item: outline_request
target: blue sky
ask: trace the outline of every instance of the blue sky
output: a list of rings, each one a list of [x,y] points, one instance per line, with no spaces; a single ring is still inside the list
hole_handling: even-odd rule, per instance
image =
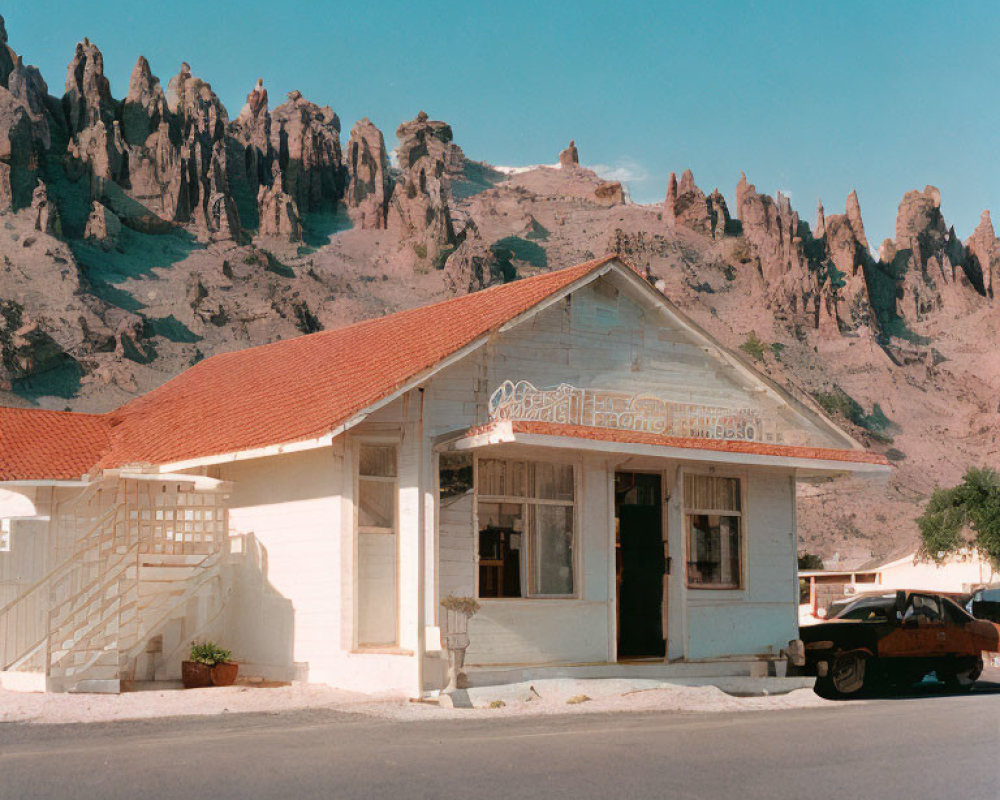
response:
[[[42,70],[52,93],[60,95],[75,42],[87,36],[101,47],[114,96],[123,97],[137,55],[145,55],[164,85],[183,60],[212,85],[234,116],[257,77],[264,77],[275,106],[291,88],[339,112],[346,137],[356,118],[371,117],[393,147],[395,126],[421,109],[450,123],[468,157],[505,165],[551,163],[570,138],[576,139],[584,163],[627,179],[634,199],[647,203],[663,198],[669,173],[690,167],[705,192],[717,186],[732,200],[741,169],[761,192],[786,191],[803,218],[813,221],[819,195],[829,213],[842,211],[847,193],[856,187],[872,244],[893,233],[896,206],[904,191],[931,183],[942,189],[944,214],[964,238],[976,226],[982,209],[993,206],[1000,215],[1000,94],[995,76],[1000,75],[1000,3],[992,2],[718,2],[521,2],[309,2],[305,0],[225,2],[142,2],[19,0],[4,9],[11,47]]]

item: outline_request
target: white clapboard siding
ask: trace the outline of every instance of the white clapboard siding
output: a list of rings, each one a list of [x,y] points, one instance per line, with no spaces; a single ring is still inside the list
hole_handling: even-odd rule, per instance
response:
[[[785,433],[786,441],[821,446],[843,446],[826,431],[792,413],[788,407],[771,399],[682,327],[667,324],[666,318],[614,287],[608,278],[602,278],[496,337],[487,346],[435,376],[428,387],[428,432],[433,435],[485,422],[488,394],[505,380],[528,380],[541,389],[564,383],[587,387],[647,393],[668,401],[734,408],[755,407]]]
[[[294,620],[293,659],[319,668],[339,656],[340,580],[341,545],[339,528],[341,478],[337,460],[329,447],[324,449],[227,464],[222,468],[220,477],[234,483],[230,515],[230,527],[236,531],[253,533],[263,550],[266,567],[265,586],[289,602],[289,612]],[[257,657],[266,663],[282,663],[288,661],[287,642],[280,639],[288,630],[275,624],[274,639],[269,645],[256,640],[254,647]],[[232,648],[237,652],[240,644],[234,641]],[[268,658],[268,648],[273,652],[273,661]]]
[[[443,501],[440,505],[439,515],[439,591],[441,599],[450,595],[459,596],[470,596],[474,594],[476,560],[473,524],[473,495],[468,493],[459,497]]]
[[[794,562],[796,551],[793,482],[789,471],[750,471],[748,479],[745,525],[746,547],[745,569],[746,589],[738,592],[704,590],[688,592],[689,658],[702,658],[737,653],[760,653],[771,647],[774,654],[796,635],[797,582]]]

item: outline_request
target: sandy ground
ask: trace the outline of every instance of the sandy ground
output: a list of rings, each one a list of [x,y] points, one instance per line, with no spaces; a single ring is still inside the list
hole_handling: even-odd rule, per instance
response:
[[[411,702],[402,697],[365,695],[338,690],[322,685],[295,684],[271,688],[242,685],[223,688],[132,692],[119,695],[30,693],[0,690],[0,722],[65,723],[105,722],[132,719],[236,713],[277,713],[303,709],[340,711],[403,721],[409,720],[578,713],[643,711],[711,712],[769,710],[825,706],[830,704],[809,690],[797,690],[783,695],[763,697],[733,697],[714,687],[690,687],[682,686],[634,691],[612,685],[601,686],[595,681],[569,696],[565,686],[558,688],[537,681],[529,699],[507,700],[502,707],[478,709],[449,709],[430,703]]]

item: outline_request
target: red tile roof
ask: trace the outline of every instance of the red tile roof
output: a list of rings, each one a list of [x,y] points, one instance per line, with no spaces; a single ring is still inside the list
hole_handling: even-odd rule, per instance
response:
[[[208,358],[147,394],[105,415],[31,411],[32,425],[25,425],[20,410],[0,408],[0,432],[11,426],[17,434],[0,439],[1,481],[29,477],[78,477],[94,466],[109,468],[135,463],[163,464],[316,438],[328,433],[364,409],[385,398],[444,359],[615,259],[610,256],[463,296],[336,329]]]
[[[514,434],[530,434],[612,442],[622,444],[636,444],[689,449],[695,449],[801,459],[864,463],[887,466],[891,464],[885,456],[864,450],[858,450],[780,445],[755,442],[683,437],[556,423],[533,421],[510,421],[511,429]],[[467,435],[485,434],[496,430],[496,422],[470,429]]]
[[[78,479],[90,470],[109,446],[109,427],[105,416],[34,409],[2,408],[0,412],[0,480],[65,480]]]

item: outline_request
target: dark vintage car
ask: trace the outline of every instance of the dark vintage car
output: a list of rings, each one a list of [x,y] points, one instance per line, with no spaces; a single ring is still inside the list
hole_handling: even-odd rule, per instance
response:
[[[1000,651],[1000,626],[990,621],[976,619],[949,597],[931,592],[899,591],[892,593],[860,596],[822,623],[800,628],[800,637],[803,643],[805,663],[794,670],[800,674],[817,675],[816,691],[824,696],[839,697],[855,695],[867,687],[911,685],[933,671],[940,680],[956,688],[971,688],[983,670],[982,652]]]

